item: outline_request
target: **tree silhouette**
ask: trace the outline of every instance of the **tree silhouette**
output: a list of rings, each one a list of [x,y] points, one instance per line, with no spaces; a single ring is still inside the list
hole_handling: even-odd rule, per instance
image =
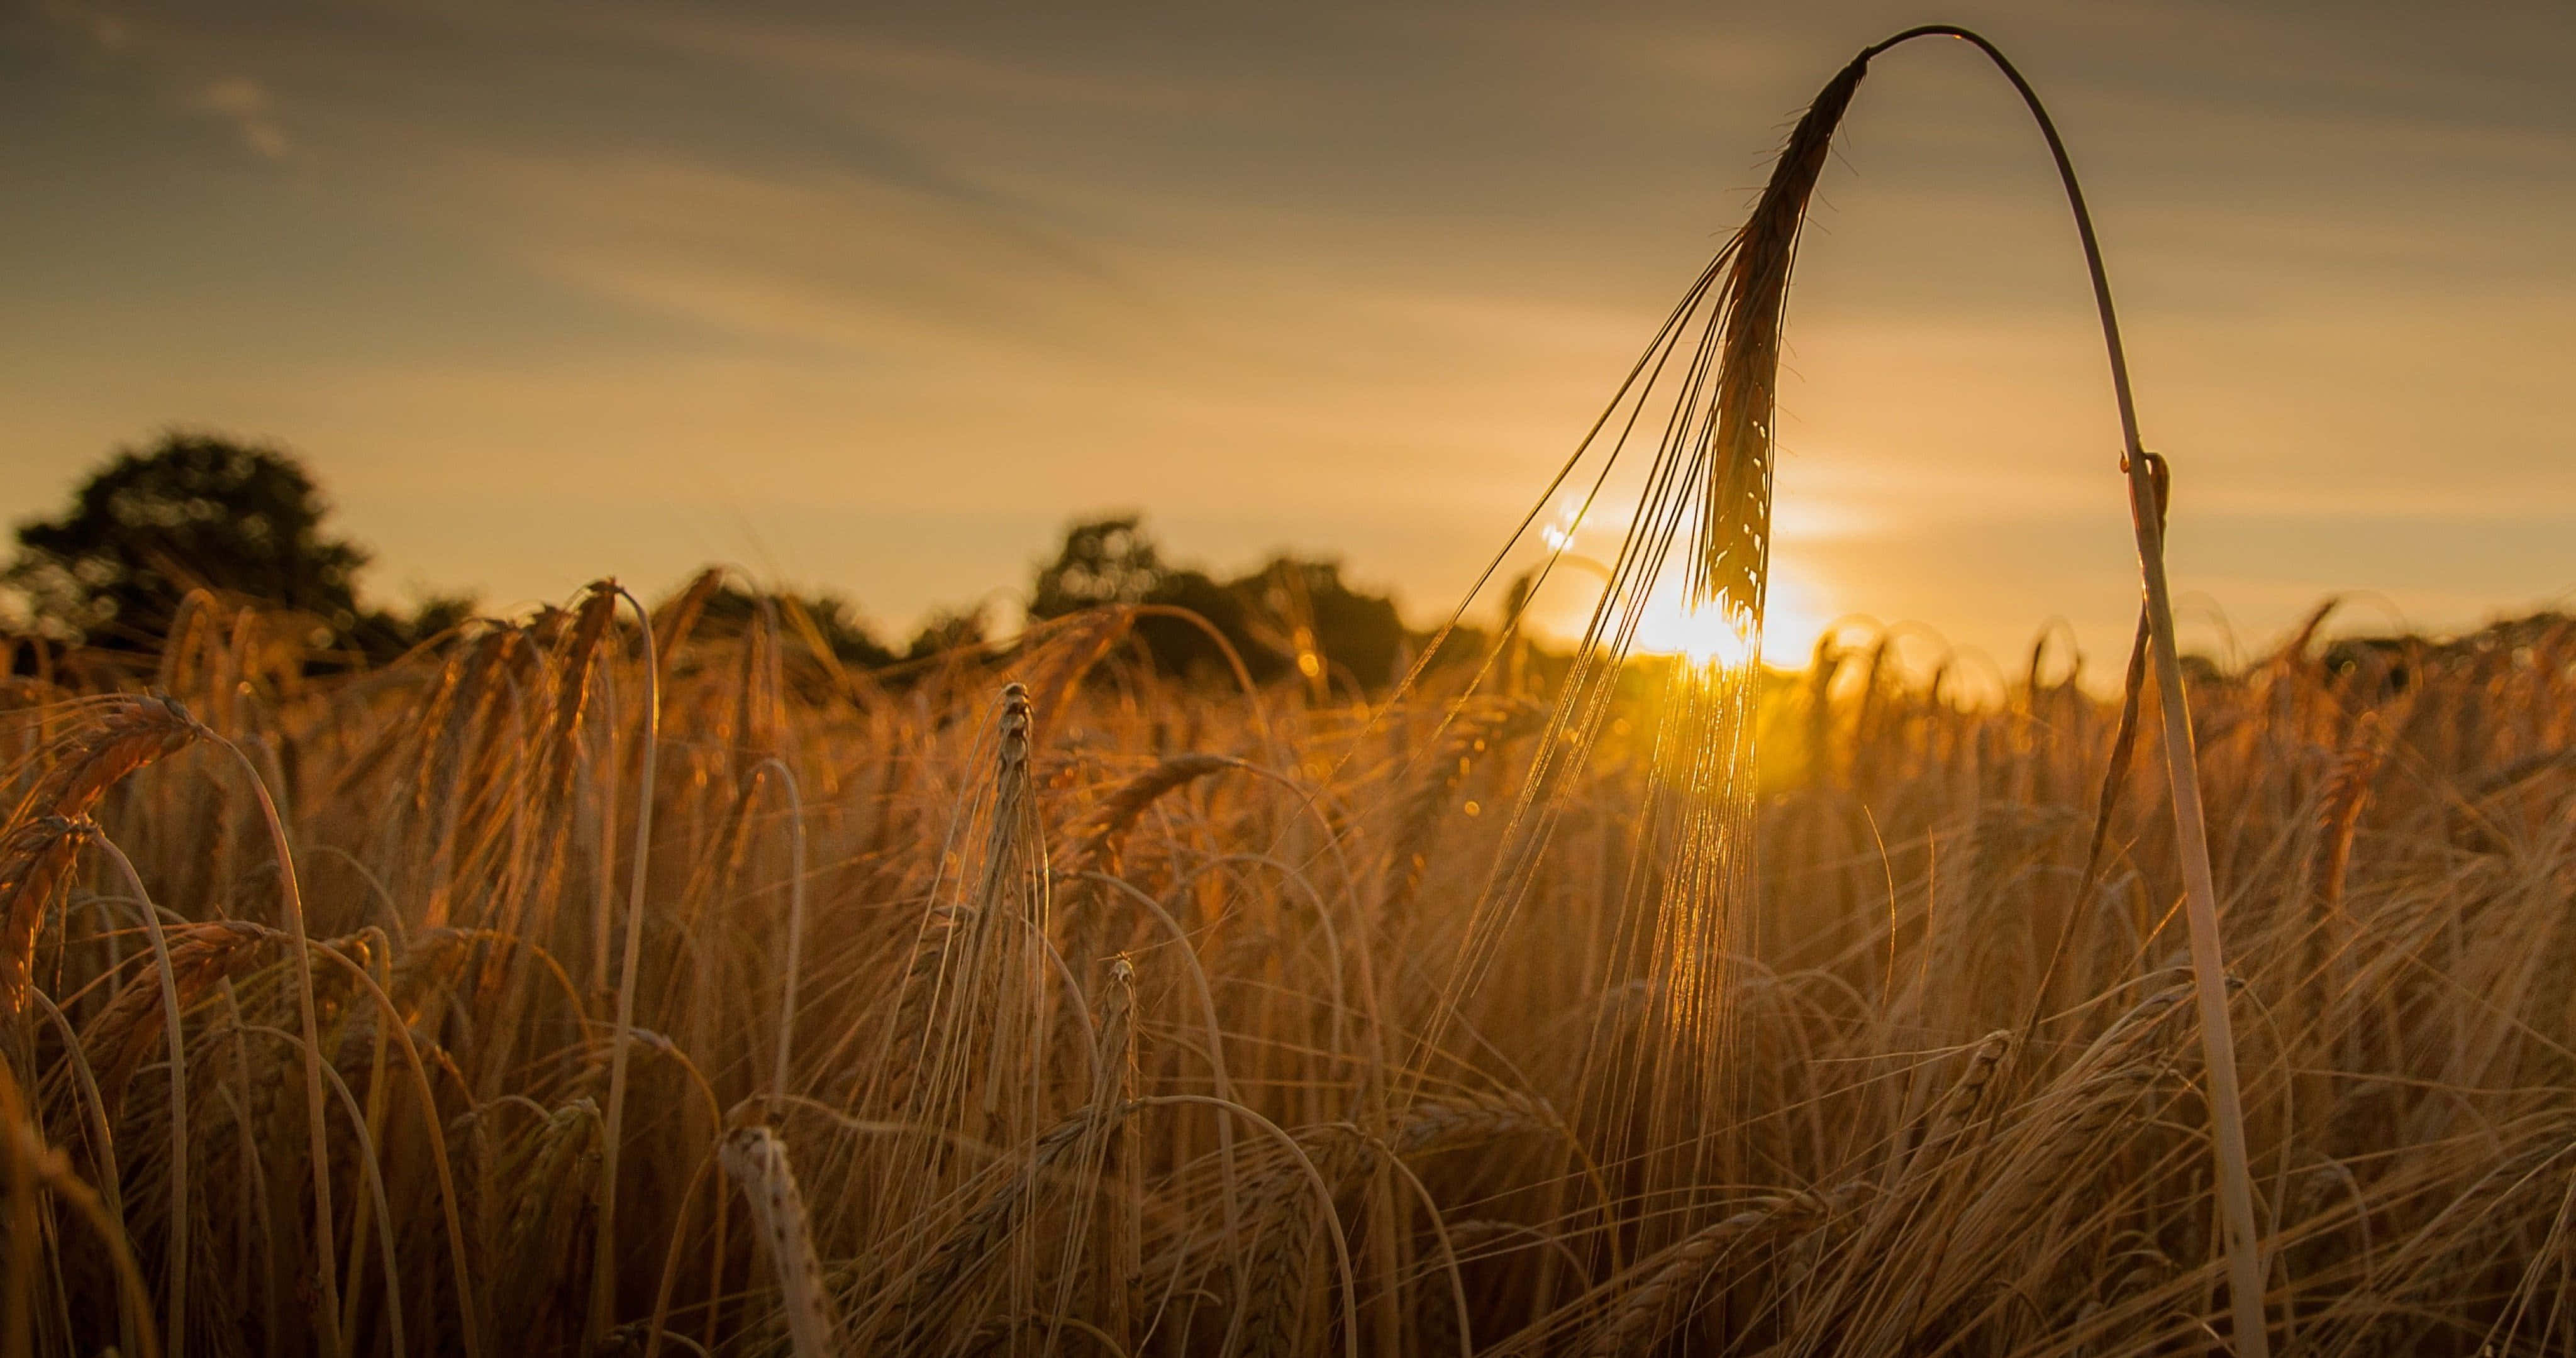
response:
[[[980,648],[989,641],[989,625],[985,609],[980,603],[963,609],[937,611],[928,617],[907,648],[904,659],[919,660],[971,647]]]
[[[1254,632],[1266,649],[1283,654],[1304,673],[1311,656],[1314,664],[1338,668],[1364,689],[1375,689],[1402,677],[1395,672],[1408,636],[1392,598],[1354,590],[1341,578],[1339,562],[1283,555],[1236,583],[1238,589],[1252,594],[1263,606],[1255,616],[1270,622]],[[1321,670],[1307,674],[1308,679],[1323,680]]]
[[[1246,602],[1240,593],[1196,570],[1165,565],[1158,547],[1141,527],[1141,517],[1131,513],[1075,523],[1070,527],[1054,562],[1038,570],[1027,614],[1032,621],[1044,621],[1103,606],[1150,605],[1184,610],[1201,617],[1258,668],[1268,654],[1254,645],[1246,626]],[[1134,632],[1160,667],[1175,674],[1226,673],[1225,648],[1194,622],[1167,614],[1152,614],[1138,619]]]
[[[4,575],[24,593],[40,626],[100,645],[133,649],[153,648],[167,634],[182,598],[197,587],[311,614],[338,638],[389,620],[359,612],[353,578],[369,557],[357,545],[325,535],[321,526],[328,507],[308,473],[282,450],[176,431],[145,452],[123,451],[79,487],[70,510],[58,518],[26,522],[16,532],[21,551]]]
[[[1081,522],[1069,528],[1056,560],[1038,571],[1027,614],[1034,620],[1051,620],[1097,606],[1147,603],[1165,586],[1170,572],[1161,564],[1158,547],[1142,532],[1140,515],[1128,514]]]
[[[872,669],[892,663],[900,656],[877,639],[848,598],[829,590],[806,592],[784,589],[754,592],[728,583],[713,593],[706,602],[696,633],[711,637],[737,637],[743,635],[763,611],[771,611],[774,623],[792,636],[809,635],[842,664]]]
[[[1392,599],[1351,589],[1334,561],[1283,555],[1240,577],[1221,582],[1198,570],[1168,564],[1134,513],[1079,522],[1070,527],[1054,561],[1040,568],[1034,580],[1028,614],[1038,622],[1105,605],[1157,605],[1185,610],[1205,620],[1240,655],[1253,679],[1267,680],[1314,664],[1309,680],[1324,682],[1327,666],[1368,690],[1389,683],[1408,638]],[[1160,666],[1174,673],[1219,676],[1227,672],[1223,649],[1200,626],[1181,618],[1155,613],[1138,619],[1135,633]]]

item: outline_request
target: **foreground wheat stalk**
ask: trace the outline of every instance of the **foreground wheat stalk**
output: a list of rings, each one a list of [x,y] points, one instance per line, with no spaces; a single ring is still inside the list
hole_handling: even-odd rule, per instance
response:
[[[2201,1023],[2236,1346],[2252,1358],[2268,1353],[2259,1241],[2214,887],[2187,695],[2182,681],[2163,552],[2163,464],[2142,446],[2127,363],[2100,246],[2068,151],[2038,94],[1995,45],[1968,29],[1936,24],[1907,30],[1864,50],[1823,88],[1793,131],[1753,212],[1676,314],[1688,317],[1707,294],[1710,319],[1699,362],[1715,347],[1715,376],[1702,387],[1698,367],[1676,402],[1676,433],[1659,451],[1640,510],[1582,646],[1624,654],[1658,567],[1680,529],[1692,528],[1688,604],[1734,632],[1743,659],[1683,685],[1658,763],[1680,811],[1663,863],[1669,879],[1649,904],[1651,947],[1663,1040],[1604,1073],[1607,1109],[1646,1108],[1649,1144],[1706,1144],[1690,1136],[1723,1069],[1718,1052],[1729,1044],[1724,969],[1748,892],[1743,843],[1753,772],[1750,701],[1768,569],[1776,379],[1795,244],[1832,139],[1873,59],[1924,36],[1963,39],[1984,54],[2017,91],[2048,145],[2085,254],[2116,398],[2159,705]],[[1581,746],[1597,734],[1605,679],[1569,682],[1555,723]],[[1534,773],[1524,806],[1549,799],[1544,771]],[[1713,1166],[1698,1159],[1678,1171],[1684,1183],[1707,1178]]]
[[[1902,33],[1867,51],[1860,60],[1919,36],[1947,36],[1967,41],[1990,59],[2019,93],[2047,143],[2081,241],[2101,323],[2124,442],[2122,458],[2142,572],[2170,789],[2185,891],[2192,959],[2210,1095],[2236,1346],[2251,1358],[2264,1358],[2270,1346],[2263,1306],[2263,1277],[2233,1033],[2228,1006],[2229,979],[2223,952],[2187,691],[2183,682],[2164,556],[2164,511],[2154,456],[2143,447],[2122,338],[2099,243],[2070,156],[2044,105],[2028,82],[1993,43],[1967,29],[1929,25]]]
[[[639,759],[639,791],[624,941],[616,992],[599,1204],[598,1257],[593,1274],[589,1332],[594,1342],[613,1325],[616,1293],[616,1213],[621,1174],[624,1122],[647,891],[660,723],[660,666],[649,661],[644,667],[645,698]],[[648,658],[657,656],[649,612],[632,595],[605,579],[592,587],[593,596],[610,604],[622,597],[635,606],[642,634],[641,653]]]

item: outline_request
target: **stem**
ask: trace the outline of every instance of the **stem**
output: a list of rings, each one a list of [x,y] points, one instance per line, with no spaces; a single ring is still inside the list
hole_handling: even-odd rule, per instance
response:
[[[589,1322],[589,1344],[594,1347],[612,1326],[616,1295],[615,1212],[619,1181],[623,1119],[630,1055],[657,768],[658,718],[658,665],[649,614],[639,600],[621,587],[617,592],[635,608],[641,629],[645,662],[645,712],[628,906],[611,1050],[608,1104],[605,1116],[598,1227]]]
[[[2182,874],[2215,1138],[2236,1348],[2248,1358],[2269,1358],[2259,1240],[2254,1213],[2242,1105],[2227,998],[2225,967],[2188,704],[2180,669],[2165,564],[2153,458],[2142,446],[2125,354],[2101,249],[2071,160],[2049,114],[2028,82],[1992,42],[1969,30],[1945,24],[1908,29],[1862,52],[1862,62],[1914,37],[1945,36],[1967,41],[1986,55],[2018,92],[2047,143],[2067,197],[2089,271],[2120,417],[2132,520],[2138,546]]]
[[[1308,1154],[1280,1125],[1245,1105],[1224,1098],[1187,1094],[1140,1097],[1131,1107],[1206,1106],[1242,1118],[1288,1150],[1290,1162],[1316,1193],[1325,1225],[1324,1234],[1332,1246],[1344,1304],[1339,1308],[1345,1355],[1349,1358],[1358,1358],[1362,1351],[1358,1315],[1360,1297],[1349,1247],[1335,1204],[1334,1193]]]
[[[59,1251],[59,1240],[41,1240],[51,1229],[36,1197],[39,1184],[72,1208],[99,1237],[109,1256],[134,1343],[143,1358],[160,1358],[161,1346],[153,1326],[152,1303],[120,1218],[101,1202],[98,1194],[72,1172],[67,1158],[44,1140],[43,1131],[8,1062],[0,1060],[0,1161],[0,1180],[10,1188],[6,1217],[11,1248],[5,1270],[7,1307],[0,1310],[0,1355],[12,1358],[32,1354],[35,1309],[31,1303],[38,1259],[47,1245]]]
[[[182,1014],[169,944],[156,908],[130,858],[101,831],[94,842],[113,863],[138,905],[155,959],[167,1039],[171,1150],[168,1285],[168,1317],[164,1332],[170,1358],[183,1358],[186,1330],[189,1249],[188,1214],[190,1151],[187,1074]]]
[[[787,1093],[798,999],[807,903],[807,845],[804,809],[800,791],[793,774],[781,758],[771,756],[754,770],[755,776],[773,769],[789,803],[792,856],[793,860],[776,1053],[770,1092],[782,1096]]]
[[[239,745],[209,731],[203,734],[230,751],[248,776],[267,827],[280,872],[281,906],[294,947],[293,960],[302,1037],[301,1048],[314,1194],[313,1211],[317,1278],[321,1295],[316,1305],[323,1324],[324,1353],[337,1356],[346,1352],[340,1321],[340,1312],[325,1093],[309,941],[297,872],[279,809],[257,767]]]

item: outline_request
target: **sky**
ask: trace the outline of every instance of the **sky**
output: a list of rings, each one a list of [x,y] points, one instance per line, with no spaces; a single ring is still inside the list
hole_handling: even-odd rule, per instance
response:
[[[708,562],[850,596],[886,632],[979,600],[1006,615],[1068,521],[1140,510],[1170,556],[1243,570],[1280,548],[1330,555],[1426,623],[1455,607],[1753,195],[1796,112],[1858,47],[1918,21],[1969,23],[2011,52],[2050,104],[2085,179],[2127,330],[2145,437],[2176,468],[2172,570],[2187,633],[2207,650],[2249,655],[2331,593],[2354,627],[2459,629],[2576,594],[2576,461],[2566,456],[2576,338],[2576,8],[2560,3],[1734,3],[864,4],[359,0],[211,5],[0,1],[0,510],[13,522],[58,510],[89,466],[176,425],[277,442],[316,471],[343,530],[376,551],[375,598],[471,589],[494,610],[559,599],[603,573],[659,592]],[[1934,41],[1880,58],[1844,124],[1798,259],[1781,392],[1771,654],[1789,659],[1835,618],[1859,614],[2008,671],[2052,619],[2069,624],[2098,671],[2117,667],[2138,594],[2114,416],[2082,265],[2043,148],[2011,92],[1961,44]],[[1586,527],[1575,550],[1609,554],[1616,530]]]

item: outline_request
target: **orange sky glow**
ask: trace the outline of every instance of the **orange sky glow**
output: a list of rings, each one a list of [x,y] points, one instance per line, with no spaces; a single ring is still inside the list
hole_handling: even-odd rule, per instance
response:
[[[2146,437],[2177,469],[2172,565],[2188,642],[2244,656],[2332,591],[2351,593],[2350,626],[2454,628],[2563,601],[2576,581],[2576,460],[2566,456],[2576,268],[2564,246],[2576,209],[2576,12],[2561,4],[1891,4],[1339,4],[1267,7],[594,3],[203,6],[52,0],[0,19],[0,308],[0,502],[13,522],[55,509],[90,463],[174,424],[278,441],[316,469],[347,532],[376,550],[375,595],[472,589],[493,609],[560,598],[601,573],[659,592],[708,561],[852,597],[883,632],[982,599],[1008,618],[1036,562],[1073,518],[1137,509],[1172,556],[1233,571],[1280,547],[1330,553],[1425,624],[1444,616],[1531,506],[1682,289],[1743,213],[1795,111],[1862,44],[1930,17],[1976,25],[2013,53],[2055,109],[2091,193],[2129,333]],[[2009,91],[1965,52],[1922,44],[1881,60],[1859,94],[1801,250],[1784,364],[1769,658],[1791,664],[1847,614],[1918,625],[1992,674],[2017,672],[2043,625],[2070,624],[2098,674],[2117,667],[2137,598],[2115,424],[2082,268],[2044,153]],[[1577,630],[1594,577],[1572,570],[1539,600],[1550,626]],[[1568,546],[1607,559],[1621,523],[1609,505]]]

